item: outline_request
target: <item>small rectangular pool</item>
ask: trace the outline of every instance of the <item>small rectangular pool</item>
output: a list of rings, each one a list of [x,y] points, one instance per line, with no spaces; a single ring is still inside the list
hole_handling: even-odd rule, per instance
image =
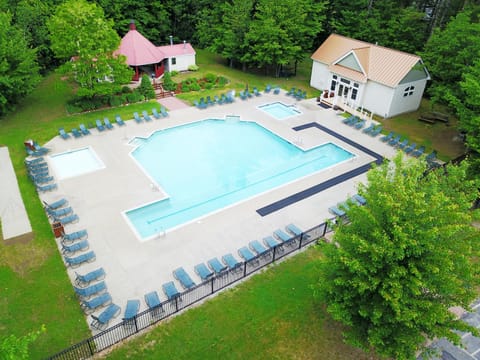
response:
[[[281,120],[294,116],[300,115],[302,113],[292,105],[287,105],[281,102],[275,102],[273,103],[265,104],[258,107],[261,110],[265,112],[276,119]]]
[[[55,172],[57,179],[61,180],[64,179],[81,175],[105,168],[105,166],[93,149],[87,147],[85,148],[77,149],[57,154],[50,155],[50,162]]]

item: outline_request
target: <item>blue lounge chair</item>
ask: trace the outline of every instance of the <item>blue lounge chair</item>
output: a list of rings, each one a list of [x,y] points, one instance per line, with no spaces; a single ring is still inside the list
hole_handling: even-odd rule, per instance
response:
[[[78,267],[79,266],[85,262],[91,262],[95,261],[96,257],[95,253],[93,251],[89,251],[91,252],[85,253],[74,258],[65,256],[64,258],[67,266],[69,266],[72,268]]]
[[[239,95],[242,100],[246,100],[247,98],[247,96],[244,91],[240,91],[239,94]]]
[[[173,275],[181,284],[185,289],[189,289],[195,286],[196,285],[195,283],[188,274],[182,267],[180,267],[173,271]]]
[[[274,89],[273,93],[276,95],[278,95],[280,92],[280,87],[278,86],[277,85]]]
[[[81,251],[88,250],[89,246],[88,240],[81,240],[81,241],[74,243],[70,245],[64,244],[62,244],[62,254],[66,256],[70,256],[74,254],[79,251]]]
[[[353,115],[352,115],[348,117],[343,119],[342,121],[343,123],[348,125],[356,121],[357,117]]]
[[[111,295],[107,292],[94,298],[90,300],[86,300],[82,301],[80,305],[83,311],[87,314],[93,313],[96,309],[106,306],[112,303],[112,299]]]
[[[356,129],[360,129],[364,127],[366,123],[366,121],[365,120],[361,120],[357,122],[354,126]]]
[[[56,189],[57,188],[57,184],[55,182],[54,184],[44,185],[45,186],[40,185],[36,185],[37,190],[43,192],[51,191]]]
[[[285,227],[287,231],[294,235],[296,237],[298,237],[305,233],[304,232],[294,224],[292,223],[290,224],[289,224]],[[308,238],[309,236],[305,234],[304,237],[304,238]]]
[[[294,95],[296,90],[295,87],[293,87],[285,94],[288,96],[292,96]]]
[[[397,144],[397,146],[399,149],[403,149],[407,146],[409,141],[408,139],[404,139],[403,141]]]
[[[255,255],[248,249],[249,248],[245,246],[241,248],[238,251],[239,256],[243,258],[246,262],[252,261],[255,257]]]
[[[223,255],[222,257],[222,261],[228,266],[230,270],[241,269],[241,265],[243,265],[230,253]]]
[[[134,120],[138,123],[142,123],[143,121],[140,117],[138,113],[139,112],[135,112],[133,113],[134,117]]]
[[[358,194],[354,194],[351,198],[352,200],[357,202],[360,205],[365,205],[367,201],[366,200],[364,197]]]
[[[31,176],[31,178],[35,183],[36,184],[45,184],[50,182],[54,180],[54,177],[52,176]]]
[[[173,281],[171,281],[162,285],[162,288],[168,300],[172,300],[176,298],[179,298],[181,294],[180,293],[176,287]]]
[[[420,157],[422,154],[423,156],[423,154],[425,150],[425,146],[420,146],[418,149],[412,152],[412,156],[416,157]]]
[[[110,130],[113,129],[113,126],[107,117],[105,117],[104,120],[105,127]]]
[[[160,111],[163,117],[168,117],[168,112],[167,112],[165,107],[161,106]]]
[[[32,150],[26,147],[25,146],[26,153],[27,151],[28,156],[39,157],[40,157],[46,154],[46,152],[44,151],[40,151]]]
[[[274,236],[268,236],[264,238],[263,239],[264,244],[270,248],[278,247],[279,248],[281,247],[279,242],[272,237]]]
[[[32,166],[46,161],[45,160],[43,157],[39,157],[41,158],[37,158],[29,160],[30,159],[25,159],[25,164],[28,166]]]
[[[30,166],[28,169],[29,173],[33,175],[46,172],[48,173],[48,164],[46,163],[40,163],[33,166]]]
[[[68,133],[66,133],[63,127],[61,128],[59,128],[59,135],[65,140],[71,137]]]
[[[65,244],[69,244],[77,240],[83,240],[88,238],[88,235],[87,230],[80,230],[75,232],[67,234],[63,233],[62,238],[62,243]]]
[[[371,132],[375,127],[375,124],[371,123],[368,127],[362,130],[362,132],[367,134]]]
[[[394,146],[398,144],[400,140],[401,136],[402,135],[396,135],[396,136],[389,140],[388,143],[389,145]]]
[[[133,320],[133,319],[137,314],[139,310],[140,306],[140,302],[137,298],[133,300],[128,300],[126,306],[124,315],[123,320],[127,322],[127,325],[130,324],[129,320]]]
[[[234,96],[234,92],[232,91],[231,91],[226,94],[226,98],[228,103],[233,103],[235,100]]]
[[[91,321],[91,326],[96,329],[101,331],[106,329],[110,320],[114,318],[120,314],[121,310],[121,309],[118,305],[114,304],[110,304],[98,317],[91,315],[93,319],[92,323]]]
[[[210,96],[207,96],[206,98],[206,102],[208,106],[210,106],[214,105],[214,102],[212,101]]]
[[[395,135],[393,131],[391,131],[391,132],[384,136],[379,139],[383,142],[387,142],[390,141],[393,137]]]
[[[425,159],[428,162],[426,163],[430,163],[434,161],[435,161],[435,160],[437,156],[437,152],[434,150],[429,154],[427,155]]]
[[[34,174],[29,174],[29,175],[33,181],[34,181],[39,178],[47,177],[49,176],[49,172],[47,168],[46,168],[42,170],[44,171],[35,172]]]
[[[264,91],[265,93],[269,93],[271,90],[271,85],[269,84],[268,83]]]
[[[200,278],[205,281],[214,276],[213,272],[203,263],[198,263],[200,264],[195,265],[194,268],[195,271]]]
[[[61,218],[55,218],[53,219],[57,222],[59,222],[63,225],[65,225],[79,221],[79,219],[78,215],[74,214]]]
[[[249,242],[249,247],[259,255],[268,255],[268,249],[264,246],[257,240],[252,240],[254,241]]]
[[[144,295],[145,301],[147,305],[151,311],[152,316],[155,316],[164,311],[161,305],[160,299],[157,292],[155,291],[151,292]]]
[[[96,122],[96,126],[97,130],[101,132],[105,130],[105,127],[99,119],[96,119],[95,122]]]
[[[412,144],[404,149],[405,153],[408,154],[409,154],[414,151],[416,147],[416,143],[412,143]]]
[[[380,134],[383,128],[381,125],[377,125],[369,134],[370,136],[375,137]]]
[[[145,121],[149,122],[153,120],[152,119],[148,114],[147,111],[142,111],[143,119],[144,117]]]
[[[79,125],[80,131],[81,131],[83,135],[87,135],[91,134],[90,130],[86,128],[84,124],[83,123]]]
[[[339,217],[342,217],[346,215],[345,211],[341,209],[336,206],[330,206],[328,210],[333,214]]]
[[[253,89],[253,94],[258,97],[259,96],[261,96],[261,94],[255,86]]]
[[[91,298],[91,297],[95,295],[99,295],[107,291],[107,287],[105,282],[103,281],[102,281],[98,283],[90,286],[81,288],[77,287],[74,286],[74,290],[77,296],[80,300],[87,300]]]
[[[288,242],[293,238],[293,237],[289,235],[282,230],[280,229],[278,229],[274,231],[273,235],[283,243]]]
[[[45,209],[47,213],[50,217],[57,218],[69,215],[69,214],[73,213],[73,209],[71,207],[67,207],[58,209],[51,209],[47,207]]]
[[[153,108],[152,111],[153,116],[157,119],[160,119],[161,117],[156,108]]]
[[[101,280],[105,278],[106,274],[103,268],[99,268],[83,275],[76,273],[75,285],[79,287],[83,287],[87,286],[92,282]]]
[[[118,125],[121,126],[125,125],[125,123],[121,118],[119,115],[115,115],[115,120]]]
[[[207,261],[208,266],[216,273],[214,274],[219,274],[227,270],[227,266],[223,265],[216,257]]]
[[[82,136],[82,133],[78,130],[75,128],[74,127],[71,131],[73,136],[76,138],[78,138]]]

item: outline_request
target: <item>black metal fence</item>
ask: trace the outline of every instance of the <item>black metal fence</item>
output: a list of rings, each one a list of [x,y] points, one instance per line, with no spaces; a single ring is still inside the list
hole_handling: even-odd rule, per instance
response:
[[[100,352],[152,325],[188,307],[242,279],[270,264],[318,240],[331,230],[327,221],[275,247],[247,262],[243,262],[242,266],[227,271],[201,283],[193,288],[185,291],[177,298],[163,302],[159,307],[143,311],[130,320],[124,321],[70,347],[48,358],[49,359],[83,359],[91,357],[96,353]]]

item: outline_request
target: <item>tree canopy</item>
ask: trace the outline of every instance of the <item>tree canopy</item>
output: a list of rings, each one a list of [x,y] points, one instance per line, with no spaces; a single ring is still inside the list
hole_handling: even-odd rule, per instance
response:
[[[448,310],[453,306],[462,306],[467,309],[477,294],[479,233],[471,224],[472,216],[470,209],[474,199],[478,196],[478,181],[467,180],[466,165],[450,166],[426,173],[426,163],[415,159],[405,160],[400,154],[390,163],[386,162],[368,173],[368,185],[360,186],[359,193],[368,200],[365,206],[350,206],[346,211],[350,224],[340,223],[336,226],[332,244],[323,245],[324,257],[319,268],[319,281],[314,287],[317,295],[324,301],[333,318],[348,326],[345,334],[347,341],[366,350],[373,349],[381,355],[397,359],[413,358],[416,350],[425,343],[426,338],[445,337],[454,340],[460,339],[453,329],[467,330],[467,325],[457,318]]]

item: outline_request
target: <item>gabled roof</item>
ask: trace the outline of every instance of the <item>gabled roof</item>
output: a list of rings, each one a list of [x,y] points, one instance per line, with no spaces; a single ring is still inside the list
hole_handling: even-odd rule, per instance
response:
[[[161,46],[158,47],[159,50],[168,57],[172,57],[184,55],[195,55],[196,53],[190,43],[184,43],[182,44],[177,44]]]
[[[412,69],[418,62],[422,63],[421,58],[415,55],[353,39],[336,34],[331,34],[314,53],[311,58],[315,61],[323,63],[329,66],[330,71],[360,82],[373,81],[392,87],[397,86],[400,82]],[[348,54],[354,54],[359,66],[357,67],[347,67],[342,61]],[[357,71],[360,66],[363,71]],[[428,78],[428,72],[424,75]]]
[[[130,25],[130,29],[126,35],[122,38],[118,53],[126,56],[128,65],[132,66],[136,66],[160,63],[166,56],[153,44],[136,30],[135,26],[132,22]]]

